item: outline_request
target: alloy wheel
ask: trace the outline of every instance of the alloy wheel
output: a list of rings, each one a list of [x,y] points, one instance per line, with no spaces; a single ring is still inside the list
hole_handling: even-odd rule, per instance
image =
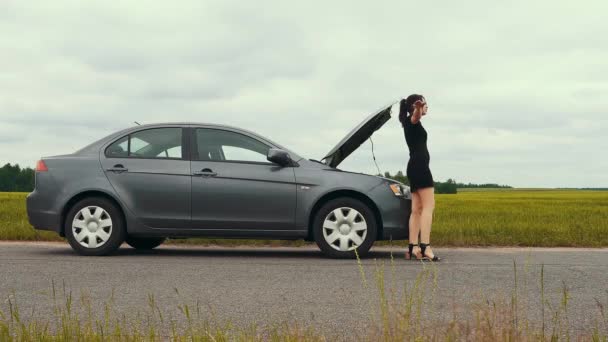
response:
[[[367,224],[362,214],[358,211],[352,208],[346,207],[341,207],[334,210],[327,215],[323,223],[323,236],[326,242],[335,250],[344,252],[353,250],[360,246],[365,240],[367,233]]]
[[[75,240],[84,247],[89,248],[97,248],[105,244],[112,234],[112,219],[106,210],[98,206],[88,206],[81,209],[75,216],[72,223],[72,230]]]

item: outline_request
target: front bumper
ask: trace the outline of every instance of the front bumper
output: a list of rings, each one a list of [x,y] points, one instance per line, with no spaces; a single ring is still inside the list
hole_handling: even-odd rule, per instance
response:
[[[411,211],[411,199],[403,198],[399,198],[399,203],[386,209],[382,212],[383,226],[381,240],[407,240],[409,237],[409,219]]]

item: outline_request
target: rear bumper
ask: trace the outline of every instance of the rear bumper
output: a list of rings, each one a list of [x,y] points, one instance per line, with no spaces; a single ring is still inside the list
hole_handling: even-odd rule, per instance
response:
[[[35,229],[42,230],[54,231],[61,234],[60,213],[48,209],[44,207],[45,201],[40,198],[39,194],[35,191],[29,194],[26,199],[26,209],[29,222]]]

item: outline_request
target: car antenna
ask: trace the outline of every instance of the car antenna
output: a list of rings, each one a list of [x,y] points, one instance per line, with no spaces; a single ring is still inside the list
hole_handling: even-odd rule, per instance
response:
[[[140,126],[141,124],[136,121],[134,121],[134,123]]]

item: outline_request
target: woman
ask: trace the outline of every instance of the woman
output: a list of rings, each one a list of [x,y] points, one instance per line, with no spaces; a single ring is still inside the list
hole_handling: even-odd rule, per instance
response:
[[[425,260],[440,261],[441,259],[434,255],[430,247],[430,235],[434,205],[434,183],[429,166],[430,158],[427,146],[427,133],[421,123],[421,117],[427,114],[428,106],[425,99],[422,95],[412,94],[405,99],[401,100],[399,118],[404,129],[405,138],[410,152],[410,157],[407,167],[407,175],[410,185],[412,196],[412,210],[409,222],[409,243],[405,258],[410,260],[414,256],[419,260]],[[420,244],[418,239],[420,233]]]

